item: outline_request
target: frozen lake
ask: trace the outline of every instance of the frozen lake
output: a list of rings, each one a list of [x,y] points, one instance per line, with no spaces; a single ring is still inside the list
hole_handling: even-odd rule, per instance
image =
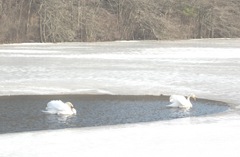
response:
[[[148,41],[144,42],[117,42],[95,43],[74,43],[52,44],[27,44],[5,45],[0,45],[0,59],[1,67],[0,71],[1,75],[0,80],[0,95],[11,95],[64,94],[88,94],[141,95],[180,94],[187,95],[194,92],[199,98],[213,99],[236,104],[238,103],[239,87],[240,82],[239,77],[240,65],[239,40],[235,39],[229,40],[218,39],[220,40],[191,40],[187,41],[163,42]]]
[[[65,129],[56,131],[46,131],[28,132],[0,135],[1,147],[0,156],[43,156],[50,155],[54,156],[75,155],[94,156],[99,155],[112,156],[113,152],[118,154],[116,156],[136,155],[147,156],[171,155],[200,156],[208,155],[229,156],[237,156],[240,152],[238,148],[240,143],[239,103],[240,87],[240,39],[217,39],[211,40],[165,41],[119,42],[89,43],[36,44],[16,44],[0,46],[0,96],[27,95],[94,94],[127,95],[145,95],[154,96],[176,94],[187,95],[194,92],[199,98],[221,101],[227,103],[231,108],[223,113],[200,117],[190,117],[174,120],[143,123],[136,121],[132,124],[124,125],[105,126],[81,129]],[[3,124],[3,117],[1,112],[1,124]],[[64,143],[70,143],[67,147]],[[18,100],[22,102],[26,100]]]

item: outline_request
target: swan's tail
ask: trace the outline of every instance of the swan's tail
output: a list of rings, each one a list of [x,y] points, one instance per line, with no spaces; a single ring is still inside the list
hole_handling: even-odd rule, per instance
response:
[[[173,103],[169,105],[166,106],[169,107],[179,107],[179,104],[177,103]]]
[[[43,113],[50,114],[58,114],[54,111],[46,110],[42,110]]]

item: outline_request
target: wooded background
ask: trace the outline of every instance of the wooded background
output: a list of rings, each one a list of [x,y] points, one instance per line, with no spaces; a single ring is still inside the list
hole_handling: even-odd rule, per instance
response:
[[[101,41],[124,40],[148,40],[177,39],[204,38],[233,38],[240,37],[240,0],[0,0],[0,43],[31,42],[55,42],[88,41]]]

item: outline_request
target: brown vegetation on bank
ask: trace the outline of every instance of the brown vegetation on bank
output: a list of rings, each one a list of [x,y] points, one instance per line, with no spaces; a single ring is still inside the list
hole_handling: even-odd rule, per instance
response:
[[[125,40],[147,40],[178,39],[201,38],[231,38],[240,37],[240,23],[239,19],[240,13],[240,0],[0,0],[0,43],[27,42],[49,42],[94,41]]]

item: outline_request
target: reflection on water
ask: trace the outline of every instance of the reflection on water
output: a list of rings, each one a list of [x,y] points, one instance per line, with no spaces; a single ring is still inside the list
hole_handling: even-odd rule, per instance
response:
[[[191,114],[190,110],[183,109],[179,109],[174,108],[170,109],[173,111],[172,112],[171,118],[182,118],[191,116]]]
[[[64,128],[67,126],[70,127],[75,127],[74,123],[75,125],[77,122],[77,117],[74,115],[56,115],[46,114],[45,118],[44,116],[45,121],[48,125],[48,129]]]
[[[109,125],[144,122],[174,119],[175,118],[191,117],[217,113],[225,111],[229,108],[224,103],[204,100],[199,100],[193,103],[193,108],[187,111],[185,110],[165,107],[169,104],[168,97],[158,96],[108,96],[104,95],[100,96],[94,95],[63,95],[61,96],[8,96],[0,97],[0,133],[16,132],[27,131],[42,130],[57,129],[77,127],[85,127]],[[77,111],[77,115],[68,116],[64,115],[51,115],[40,112],[46,107],[47,102],[53,99],[60,99],[64,101],[71,101],[74,105]]]

